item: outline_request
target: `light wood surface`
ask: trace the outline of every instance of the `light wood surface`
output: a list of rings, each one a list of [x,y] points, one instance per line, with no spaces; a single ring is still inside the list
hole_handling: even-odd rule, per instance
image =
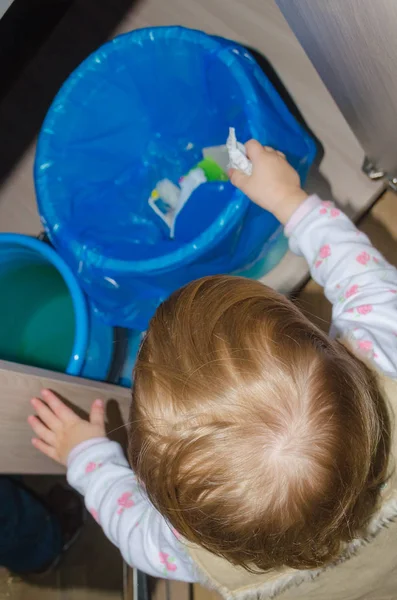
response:
[[[155,580],[151,580],[151,600],[190,600],[190,585],[183,582],[159,579]]]
[[[397,5],[395,0],[332,0],[328,2],[321,0],[276,0],[298,38],[301,42],[358,138],[371,161],[393,176],[397,171],[397,157],[395,149],[397,144],[396,129],[389,125],[397,121],[397,81],[389,75],[394,72],[397,53],[397,42],[394,25],[397,20]]]
[[[221,600],[221,597],[217,592],[209,590],[198,584],[194,584],[193,587],[193,600]]]
[[[31,432],[27,422],[28,415],[33,413],[28,400],[33,396],[39,395],[41,389],[47,388],[51,389],[66,399],[82,413],[87,414],[92,403],[97,398],[103,398],[108,404],[109,430],[118,429],[114,434],[116,438],[122,439],[124,433],[123,422],[127,424],[130,402],[130,390],[119,387],[66,376],[47,371],[0,361],[0,429],[1,433],[0,452],[0,473],[17,473],[22,474],[31,473],[52,474],[65,472],[63,468],[45,457],[31,446]]]

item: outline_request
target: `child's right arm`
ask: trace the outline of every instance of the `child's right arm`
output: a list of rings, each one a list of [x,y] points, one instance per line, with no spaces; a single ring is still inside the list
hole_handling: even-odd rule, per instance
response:
[[[258,204],[271,212],[286,226],[285,231],[290,240],[290,247],[292,251],[305,257],[310,267],[312,277],[324,287],[325,295],[333,305],[332,334],[349,339],[360,350],[372,358],[379,368],[392,377],[397,377],[397,270],[389,264],[373,246],[365,235],[359,232],[352,222],[330,202],[323,202],[315,196],[310,197],[301,189],[298,175],[281,154],[262,147],[258,142],[252,141],[247,144],[247,152],[253,163],[253,174],[249,177],[235,170],[230,173],[232,182]]]
[[[92,406],[89,421],[82,419],[49,390],[42,390],[42,398],[33,398],[31,402],[36,414],[29,417],[29,422],[36,436],[32,441],[34,446],[47,456],[68,467],[68,482],[85,497],[86,506],[102,528],[107,537],[117,546],[126,562],[152,576],[189,582],[197,581],[194,566],[183,544],[176,533],[151,503],[128,463],[119,444],[109,441],[105,435],[105,418],[103,401],[97,400]]]

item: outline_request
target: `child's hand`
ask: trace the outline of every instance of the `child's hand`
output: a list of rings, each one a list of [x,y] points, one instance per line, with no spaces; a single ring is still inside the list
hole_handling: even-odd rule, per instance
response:
[[[257,140],[250,140],[246,145],[247,155],[253,165],[252,175],[248,176],[234,168],[229,171],[231,182],[248,196],[254,202],[263,208],[274,214],[281,223],[286,224],[295,211],[308,196],[301,188],[299,176],[295,170],[290,166],[283,154],[267,147],[263,147]]]
[[[69,454],[76,446],[83,442],[94,438],[106,436],[105,427],[104,403],[100,400],[96,400],[91,407],[89,422],[77,416],[74,411],[69,408],[53,393],[49,390],[42,390],[43,401],[35,397],[30,401],[39,418],[35,416],[29,416],[28,421],[34,432],[39,437],[32,439],[32,444],[43,453],[58,462],[66,466]]]

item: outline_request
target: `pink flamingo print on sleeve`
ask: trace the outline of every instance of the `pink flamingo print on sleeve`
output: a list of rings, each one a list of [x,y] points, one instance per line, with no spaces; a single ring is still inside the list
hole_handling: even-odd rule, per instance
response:
[[[319,252],[317,261],[315,263],[315,267],[317,268],[322,264],[324,260],[331,256],[331,249],[329,244],[326,244],[321,247]]]
[[[321,207],[319,211],[320,215],[324,216],[329,214],[329,217],[333,219],[337,217],[341,214],[340,210],[336,208],[332,202],[328,201],[324,201],[322,202],[321,203]]]
[[[358,348],[362,350],[367,352],[372,350],[373,348],[373,343],[369,340],[359,340],[357,346],[358,344]]]
[[[373,311],[373,306],[369,304],[365,305],[363,305],[346,310],[347,313],[355,314],[358,317],[365,316],[369,314]]]
[[[373,308],[372,305],[368,304],[366,305],[362,305],[358,307],[357,306],[357,310],[358,314],[364,316],[372,312]]]
[[[368,340],[359,340],[357,343],[357,348],[363,352],[367,354],[369,353],[374,359],[378,358],[378,354],[374,351],[374,345],[372,341]]]
[[[125,492],[118,498],[117,503],[119,507],[117,511],[117,514],[121,515],[124,511],[126,509],[133,507],[135,504],[132,498],[133,495],[132,492]]]
[[[359,289],[359,285],[355,284],[349,287],[346,291],[339,296],[339,302],[342,303],[346,300],[354,296],[358,293]],[[338,290],[341,286],[339,284],[336,286]],[[350,309],[346,312],[353,312],[353,309]]]
[[[352,285],[345,293],[345,298],[347,299],[357,294],[359,289],[359,287],[356,283],[355,285]]]
[[[164,567],[163,572],[166,576],[167,572],[175,572],[177,569],[174,558],[169,556],[169,554],[163,552],[159,552],[159,556],[160,562]]]
[[[377,265],[381,265],[383,261],[375,256],[371,257],[369,253],[365,251],[362,251],[361,253],[356,256],[356,261],[360,264],[364,266],[368,266],[371,260]]]
[[[85,474],[88,474],[93,472],[102,466],[102,463],[96,463],[92,461],[91,461],[86,465],[85,470]]]
[[[360,264],[364,266],[366,266],[370,260],[371,257],[370,256],[367,252],[363,251],[356,257],[356,261]]]

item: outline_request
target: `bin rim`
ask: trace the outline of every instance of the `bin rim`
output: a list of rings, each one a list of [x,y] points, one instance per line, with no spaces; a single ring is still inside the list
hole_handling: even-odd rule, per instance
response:
[[[29,249],[36,252],[56,268],[62,277],[70,293],[73,305],[75,317],[75,334],[71,354],[65,373],[69,375],[77,376],[82,372],[88,346],[88,332],[89,326],[88,311],[85,297],[74,275],[71,270],[62,258],[58,255],[56,251],[47,244],[39,240],[23,234],[11,233],[0,233],[0,248],[13,245]]]

